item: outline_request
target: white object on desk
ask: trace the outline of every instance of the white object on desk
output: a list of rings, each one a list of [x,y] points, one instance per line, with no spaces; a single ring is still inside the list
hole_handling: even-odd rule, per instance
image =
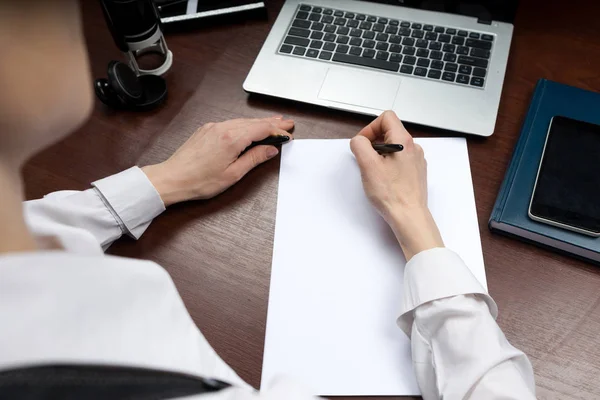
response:
[[[349,147],[349,140],[297,140],[283,146],[281,164],[271,281],[261,386],[266,387],[275,376],[282,375],[293,377],[309,386],[316,395],[418,395],[419,391],[412,367],[410,341],[396,324],[402,299],[404,257],[391,230],[370,204],[363,191],[359,169]],[[442,234],[446,246],[460,255],[478,280],[487,287],[466,142],[464,138],[429,138],[414,140],[423,147],[428,164],[429,206]]]

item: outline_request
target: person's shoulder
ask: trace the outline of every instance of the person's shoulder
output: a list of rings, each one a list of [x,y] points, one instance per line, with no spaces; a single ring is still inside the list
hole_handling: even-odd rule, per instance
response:
[[[74,274],[85,274],[90,276],[119,274],[120,275],[139,275],[168,277],[166,270],[153,261],[107,255],[92,255],[78,254],[61,251],[40,251],[38,252],[14,253],[0,255],[0,272],[13,272],[17,269],[24,273],[34,274],[51,271],[55,273],[63,272]]]

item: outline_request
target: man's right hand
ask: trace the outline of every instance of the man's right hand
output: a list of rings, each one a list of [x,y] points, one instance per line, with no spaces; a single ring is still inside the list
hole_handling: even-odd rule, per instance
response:
[[[351,141],[351,147],[360,168],[363,185],[366,193],[371,202],[393,230],[402,247],[407,260],[422,251],[437,247],[444,247],[443,241],[427,205],[427,165],[422,148],[416,143],[393,111],[387,111],[362,130]],[[380,156],[372,147],[372,143],[377,141],[404,145],[403,151]]]

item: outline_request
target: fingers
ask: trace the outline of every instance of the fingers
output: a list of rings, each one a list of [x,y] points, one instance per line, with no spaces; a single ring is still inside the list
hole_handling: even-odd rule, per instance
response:
[[[394,112],[389,110],[384,112],[377,118],[359,132],[358,135],[364,136],[372,142],[373,141],[385,135],[385,133],[393,129],[399,129],[402,125],[400,121]]]
[[[249,146],[253,142],[259,141],[268,138],[269,136],[282,135],[292,137],[290,133],[286,130],[292,128],[294,124],[292,120],[283,120],[279,121],[267,120],[263,120],[242,127],[236,130],[232,133],[236,138],[237,145],[240,152]]]
[[[373,149],[371,141],[366,137],[361,135],[356,135],[350,142],[350,146],[353,153],[357,161],[361,171],[365,171],[377,163],[381,162],[380,158],[377,152]]]
[[[234,181],[233,183],[237,182],[251,170],[260,164],[276,156],[279,152],[277,148],[273,146],[256,146],[246,152],[228,167],[228,170]]]
[[[288,119],[276,119],[273,123],[281,129],[288,131],[293,128],[294,128],[295,124],[294,120]]]
[[[229,120],[221,122],[222,128],[225,129],[232,130],[244,127],[257,122],[267,121],[272,123],[286,130],[293,128],[293,121],[288,119],[283,119],[283,117],[279,115],[265,118],[242,118]]]
[[[383,113],[367,126],[360,131],[358,135],[366,137],[370,141],[372,142],[379,138],[383,138],[385,143],[397,143],[402,144],[412,138],[399,119],[393,111],[389,110]]]

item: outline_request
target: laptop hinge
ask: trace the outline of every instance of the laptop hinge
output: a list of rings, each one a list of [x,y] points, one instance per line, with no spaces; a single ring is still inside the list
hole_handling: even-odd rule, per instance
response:
[[[477,21],[479,24],[483,24],[490,25],[492,24],[492,20],[491,20],[480,18],[479,17]]]

